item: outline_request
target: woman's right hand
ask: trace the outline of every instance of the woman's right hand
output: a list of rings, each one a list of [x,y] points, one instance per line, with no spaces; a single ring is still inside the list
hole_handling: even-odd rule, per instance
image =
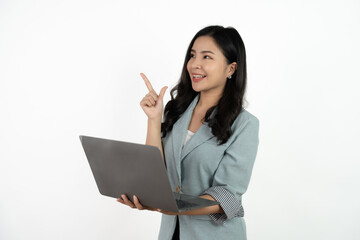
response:
[[[165,92],[168,87],[167,86],[163,87],[158,96],[157,94],[152,87],[151,83],[145,75],[145,74],[141,73],[140,74],[144,81],[149,91],[149,93],[145,95],[145,97],[141,100],[140,105],[145,113],[148,117],[149,119],[154,120],[160,120],[161,122],[163,111],[163,99]]]

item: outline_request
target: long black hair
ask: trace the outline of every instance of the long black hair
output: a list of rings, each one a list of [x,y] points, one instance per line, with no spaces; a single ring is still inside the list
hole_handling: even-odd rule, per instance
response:
[[[187,50],[180,79],[176,86],[170,91],[171,99],[166,105],[164,111],[164,121],[161,125],[162,138],[166,136],[168,132],[172,130],[173,125],[185,111],[192,101],[199,93],[193,90],[190,76],[187,70],[187,64],[190,58],[191,50],[196,39],[201,36],[209,36],[213,38],[225,57],[228,65],[236,61],[237,67],[231,78],[227,80],[222,96],[216,105],[208,109],[205,115],[205,119],[212,131],[212,133],[217,139],[219,145],[226,143],[232,133],[231,128],[232,124],[243,108],[244,96],[246,88],[247,77],[246,64],[246,56],[245,47],[241,37],[235,28],[231,27],[225,28],[221,26],[215,25],[206,27],[197,32],[191,41]],[[210,116],[215,111],[213,116],[210,120]]]

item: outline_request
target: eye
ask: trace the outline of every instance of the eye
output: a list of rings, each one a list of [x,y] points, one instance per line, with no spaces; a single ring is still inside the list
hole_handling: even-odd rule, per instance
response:
[[[191,58],[195,56],[194,54],[190,54],[190,58]]]
[[[211,57],[207,55],[205,55],[204,58],[209,59],[211,59]]]

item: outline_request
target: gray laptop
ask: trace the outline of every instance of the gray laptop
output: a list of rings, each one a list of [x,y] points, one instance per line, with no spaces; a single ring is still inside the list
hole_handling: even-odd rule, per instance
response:
[[[105,139],[86,136],[79,136],[98,188],[101,194],[107,196],[115,198],[120,198],[121,194],[126,194],[131,201],[134,194],[139,198],[142,205],[161,209],[166,211],[175,212],[179,212],[220,204],[217,202],[197,197],[178,193],[172,191],[163,159],[160,151],[157,147],[146,145]]]

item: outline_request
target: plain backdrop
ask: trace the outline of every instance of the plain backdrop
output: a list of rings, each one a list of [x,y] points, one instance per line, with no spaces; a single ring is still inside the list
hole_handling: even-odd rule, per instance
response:
[[[359,108],[360,2],[355,0],[339,1],[145,1],[96,1],[74,0],[57,1],[33,0],[0,0],[0,239],[8,240],[37,239],[157,239],[161,217],[159,213],[133,210],[99,193],[78,137],[81,134],[141,143],[145,143],[147,119],[139,104],[147,90],[139,72],[147,74],[156,92],[164,86],[169,86],[165,96],[165,103],[170,99],[169,91],[178,81],[188,44],[197,31],[206,26],[215,24],[236,27],[243,39],[246,47],[248,69],[247,110],[260,119],[260,145],[249,187],[243,198],[249,240],[305,240],[360,239],[360,195]]]

